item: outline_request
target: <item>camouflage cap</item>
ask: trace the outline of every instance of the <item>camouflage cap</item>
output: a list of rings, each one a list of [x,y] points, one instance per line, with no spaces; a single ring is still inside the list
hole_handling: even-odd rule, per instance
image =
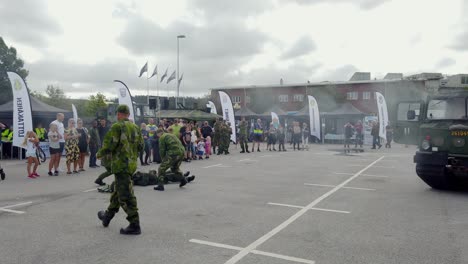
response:
[[[117,111],[118,113],[129,114],[130,114],[130,111],[128,106],[124,104],[122,104],[118,106]]]
[[[156,134],[164,133],[164,130],[160,128],[159,127],[156,131]]]

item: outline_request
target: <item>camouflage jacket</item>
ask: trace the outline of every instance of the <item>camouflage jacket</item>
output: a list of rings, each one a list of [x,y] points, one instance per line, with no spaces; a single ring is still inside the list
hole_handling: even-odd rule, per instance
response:
[[[239,124],[239,134],[243,136],[247,136],[248,135],[247,122],[245,121],[241,121]]]
[[[140,151],[143,151],[144,143],[139,127],[134,124],[127,119],[124,119],[112,125],[109,131],[104,138],[103,144],[102,148],[98,151],[97,156],[99,158],[104,157],[110,160],[110,164],[106,164],[106,167],[110,167],[112,173],[123,173],[125,172],[133,174],[137,168],[137,159]]]
[[[163,159],[167,156],[179,155],[183,155],[184,153],[184,148],[180,140],[175,135],[168,133],[164,133],[159,139],[159,150],[161,158]]]

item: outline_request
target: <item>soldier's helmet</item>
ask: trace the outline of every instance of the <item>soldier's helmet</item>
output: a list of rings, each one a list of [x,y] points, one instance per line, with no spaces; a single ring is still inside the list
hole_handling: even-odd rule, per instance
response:
[[[122,104],[118,106],[117,111],[118,113],[129,114],[130,114],[130,111],[128,106],[124,104]]]

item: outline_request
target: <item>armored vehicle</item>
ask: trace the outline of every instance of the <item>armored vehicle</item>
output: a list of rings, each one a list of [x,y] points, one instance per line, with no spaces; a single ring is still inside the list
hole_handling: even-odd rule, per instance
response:
[[[440,90],[439,94],[432,96],[428,96],[426,102],[401,103],[398,108],[399,124],[406,123],[401,134],[408,139],[412,137],[416,139],[418,144],[418,150],[414,156],[414,163],[416,163],[416,173],[423,181],[433,188],[438,189],[450,189],[458,187],[468,179],[468,90],[456,90],[450,89],[448,90]],[[401,120],[401,116],[406,109],[406,120]]]

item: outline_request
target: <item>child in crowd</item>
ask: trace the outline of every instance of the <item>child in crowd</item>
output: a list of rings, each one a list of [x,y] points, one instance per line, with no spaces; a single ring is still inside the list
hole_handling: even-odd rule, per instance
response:
[[[199,138],[201,139],[198,142],[197,147],[197,151],[198,159],[201,160],[203,159],[203,155],[205,154],[205,143],[203,138]]]
[[[32,131],[28,131],[24,140],[23,145],[24,146],[26,146],[26,156],[28,160],[27,168],[28,178],[35,179],[36,177],[40,177],[40,176],[36,171],[39,164],[39,162],[36,155],[36,145],[39,141],[39,140],[36,134]],[[31,174],[31,169],[32,163],[35,163],[33,169]]]
[[[209,158],[211,154],[211,137],[209,136],[207,136],[205,140],[205,159],[209,159]]]
[[[49,170],[48,175],[51,176],[58,176],[58,171],[57,160],[60,159],[61,154],[60,151],[60,145],[59,140],[61,139],[61,135],[58,132],[58,128],[56,124],[55,123],[51,123],[49,127],[49,131],[47,135],[49,140],[49,149],[50,153]],[[52,173],[52,169],[54,169],[54,173]]]

